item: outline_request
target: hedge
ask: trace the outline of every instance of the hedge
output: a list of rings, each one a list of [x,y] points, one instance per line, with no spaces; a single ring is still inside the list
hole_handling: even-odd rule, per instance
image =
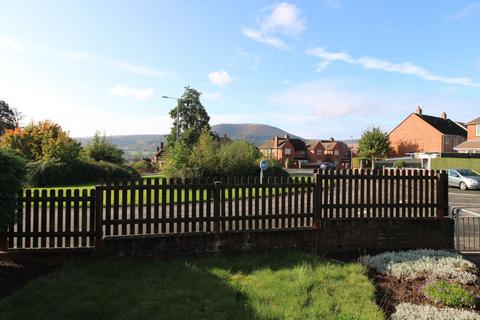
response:
[[[107,181],[115,181],[136,180],[141,178],[138,172],[134,169],[130,167],[106,162],[98,162],[81,160],[77,160],[70,163],[66,163],[57,161],[39,162],[32,162],[27,165],[27,180],[29,185],[37,187],[44,187],[92,183],[99,183]]]
[[[480,173],[480,159],[475,159],[455,158],[435,158],[431,160],[432,168],[430,169],[437,170],[445,169],[462,168],[471,169],[479,173]]]
[[[0,228],[0,232],[5,231],[8,225],[15,221],[15,211],[17,203],[16,199],[25,177],[25,161],[21,156],[9,151],[0,149]]]

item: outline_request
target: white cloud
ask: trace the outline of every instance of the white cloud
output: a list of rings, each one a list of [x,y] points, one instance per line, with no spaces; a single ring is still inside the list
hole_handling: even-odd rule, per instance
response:
[[[302,32],[305,28],[305,19],[301,17],[301,13],[299,9],[293,4],[282,2],[274,7],[270,15],[269,15],[262,21],[260,26],[262,33],[281,33],[294,36]]]
[[[452,22],[461,20],[475,13],[480,11],[480,2],[473,2],[468,4],[456,12],[446,17],[445,21],[448,22]]]
[[[249,38],[258,42],[267,44],[271,45],[280,49],[288,49],[288,45],[283,41],[276,37],[266,35],[260,32],[247,27],[243,27],[242,29],[242,33]]]
[[[296,5],[285,2],[282,2],[270,8],[269,12],[259,23],[258,29],[246,27],[242,27],[242,33],[247,37],[258,42],[268,44],[281,49],[288,49],[289,47],[283,40],[278,37],[278,34],[282,34],[287,36],[294,37],[300,34],[306,27],[306,19],[301,16],[301,11]]]
[[[11,37],[3,34],[0,34],[0,45],[5,46],[15,51],[20,53],[24,53],[26,49],[25,45],[25,41],[20,39]]]
[[[202,94],[202,98],[204,98],[206,100],[213,101],[221,99],[221,94],[218,92],[206,92]]]
[[[91,56],[87,53],[77,51],[73,50],[62,50],[59,54],[60,57],[66,60],[74,60],[89,61],[91,60]]]
[[[208,77],[212,84],[222,87],[223,87],[232,82],[232,78],[227,71],[223,70],[219,71],[215,71],[208,73]]]
[[[138,100],[144,100],[150,98],[154,93],[154,91],[150,88],[131,88],[125,85],[121,84],[111,88],[109,91],[110,94],[115,96],[122,97],[129,97],[134,98]]]
[[[164,71],[145,66],[141,65],[135,65],[120,61],[115,61],[115,65],[121,69],[129,73],[136,75],[147,76],[156,78],[160,78],[165,77],[169,75],[169,73]]]
[[[467,77],[449,77],[436,74],[422,67],[409,62],[395,63],[385,60],[366,56],[358,58],[354,58],[344,52],[329,52],[322,48],[316,48],[305,51],[307,54],[315,56],[321,59],[321,61],[317,66],[317,71],[320,71],[324,69],[334,61],[340,61],[351,64],[359,65],[368,70],[379,70],[389,72],[411,75],[424,80],[442,82],[442,83],[460,85],[470,87],[476,87],[480,88],[480,84]]]

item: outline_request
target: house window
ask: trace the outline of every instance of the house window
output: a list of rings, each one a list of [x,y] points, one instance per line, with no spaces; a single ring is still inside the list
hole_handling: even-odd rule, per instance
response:
[[[480,124],[477,124],[476,127],[476,136],[479,137],[480,137]]]
[[[334,154],[337,155],[339,155],[339,151],[337,150],[335,150]]]
[[[300,151],[301,156],[302,155],[305,155],[306,153],[306,152],[302,150],[303,151]]]
[[[290,148],[286,148],[284,151],[285,155],[290,155],[291,153],[291,149]]]
[[[318,155],[322,155],[323,151],[324,150],[318,149],[317,148],[316,154]]]

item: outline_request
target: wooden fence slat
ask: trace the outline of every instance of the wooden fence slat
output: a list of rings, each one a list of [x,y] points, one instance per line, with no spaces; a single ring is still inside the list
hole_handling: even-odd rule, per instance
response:
[[[71,233],[71,224],[72,208],[71,204],[73,203],[71,202],[72,196],[72,191],[71,189],[67,189],[65,195],[65,225],[64,232],[67,234]],[[71,246],[71,237],[66,235],[65,240],[65,247],[70,248]]]

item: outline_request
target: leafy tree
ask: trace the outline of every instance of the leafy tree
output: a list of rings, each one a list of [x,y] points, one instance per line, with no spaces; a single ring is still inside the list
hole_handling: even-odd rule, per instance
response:
[[[19,156],[10,151],[0,149],[0,228],[0,233],[5,230],[8,225],[14,221],[16,207],[17,203],[16,199],[24,179],[25,175],[25,160]]]
[[[91,159],[95,161],[103,161],[116,164],[123,164],[124,160],[123,156],[124,152],[116,146],[107,141],[106,135],[102,135],[97,131],[94,136],[91,143],[84,148],[83,153],[86,157]]]
[[[385,157],[391,148],[390,141],[387,133],[383,132],[379,127],[372,127],[364,131],[359,142],[359,155],[363,158],[367,158],[371,160],[372,165],[372,169],[375,168],[375,161],[376,159]]]
[[[4,134],[6,130],[12,130],[18,127],[19,127],[19,123],[21,116],[19,112],[15,109],[10,108],[8,104],[4,101],[0,101],[0,136]]]
[[[167,145],[171,147],[175,144],[177,129],[177,110],[178,112],[178,121],[179,139],[184,142],[186,146],[191,148],[198,140],[201,133],[204,128],[210,130],[209,122],[210,118],[200,101],[201,92],[187,86],[176,107],[171,110],[169,114],[173,120],[173,124],[170,135],[167,136]]]
[[[24,128],[17,128],[13,130],[7,129],[0,142],[0,147],[8,148],[21,153],[28,161],[44,161],[57,160],[63,162],[70,162],[76,160],[79,156],[81,148],[79,143],[70,137],[68,133],[61,128],[61,126],[53,122],[46,120],[46,121],[35,123],[31,123]]]
[[[218,171],[218,162],[217,149],[218,147],[215,138],[210,131],[206,128],[204,128],[200,135],[197,143],[190,154],[189,159],[189,163],[197,176],[211,176],[215,175]]]

